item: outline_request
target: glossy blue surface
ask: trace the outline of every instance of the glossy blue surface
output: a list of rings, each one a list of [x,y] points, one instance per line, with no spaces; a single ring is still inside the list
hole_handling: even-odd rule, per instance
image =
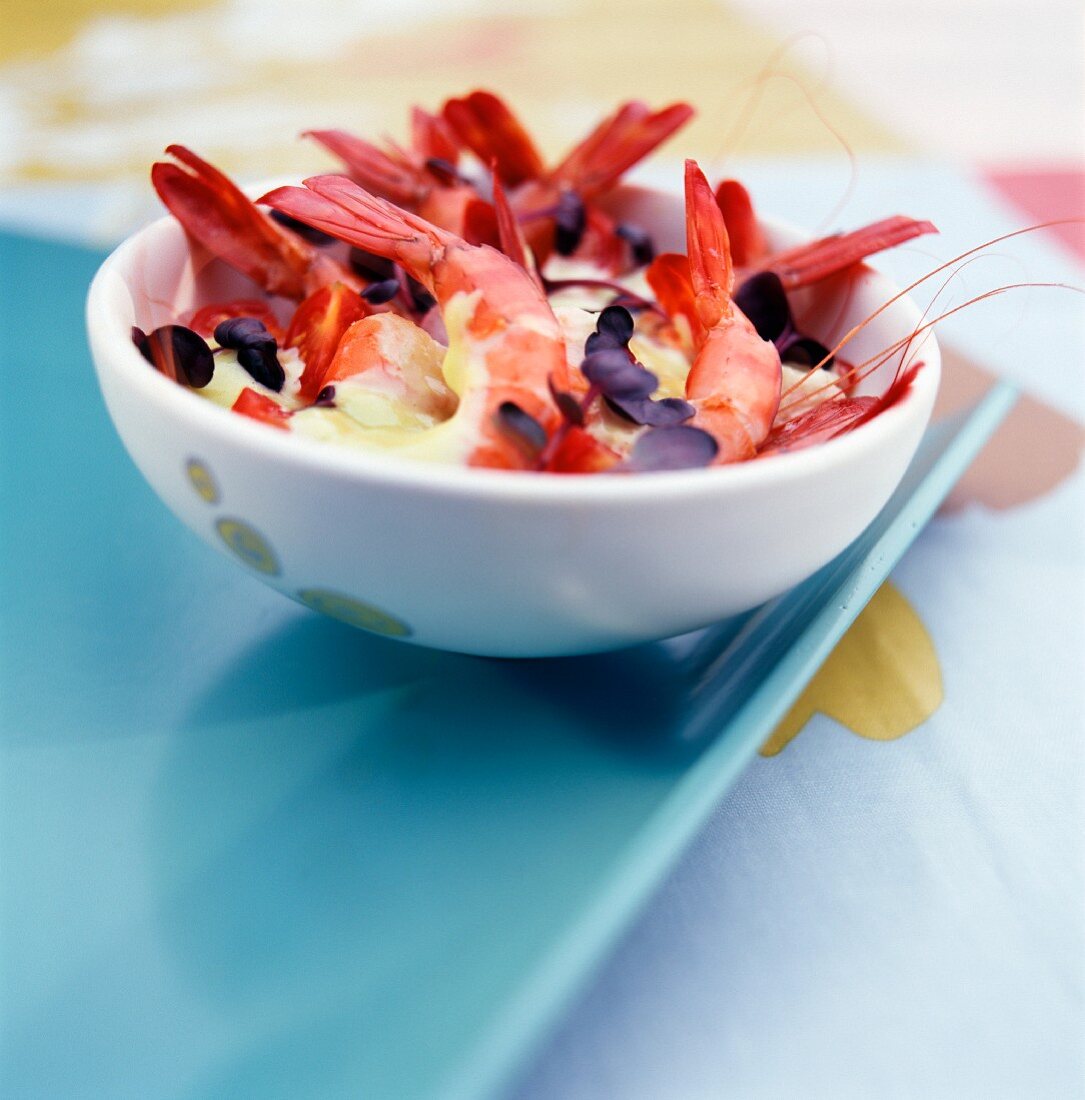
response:
[[[689,637],[601,657],[509,663],[427,651],[368,636],[298,608],[198,542],[154,499],[115,438],[95,386],[82,331],[82,295],[100,256],[72,247],[0,235],[0,535],[0,890],[3,1095],[23,1097],[414,1097],[491,1095],[557,1014],[903,552],[1013,398],[1000,390],[965,424],[934,430],[904,489],[861,541],[804,586],[752,616]]]

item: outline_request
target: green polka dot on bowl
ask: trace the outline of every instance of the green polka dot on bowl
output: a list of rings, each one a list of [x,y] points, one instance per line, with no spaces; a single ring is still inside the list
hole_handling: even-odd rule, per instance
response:
[[[186,474],[191,484],[201,499],[210,504],[217,504],[220,499],[219,490],[209,469],[204,463],[197,459],[193,458],[186,463]]]
[[[264,574],[275,575],[280,574],[280,567],[273,550],[264,538],[252,527],[240,520],[231,518],[221,518],[215,525],[219,535],[229,550],[244,563]]]
[[[345,595],[324,589],[310,588],[301,590],[296,594],[299,601],[314,610],[357,628],[388,637],[405,638],[412,633],[411,628],[402,621],[372,605]]]

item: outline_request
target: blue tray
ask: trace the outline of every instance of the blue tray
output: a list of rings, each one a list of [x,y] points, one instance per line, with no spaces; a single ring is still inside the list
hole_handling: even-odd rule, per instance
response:
[[[196,541],[155,500],[115,439],[95,386],[82,332],[82,299],[99,254],[59,244],[0,234],[0,847],[4,1095],[14,1097],[486,1097],[498,1092],[580,986],[879,585],[1008,409],[1014,393],[999,386],[968,416],[932,428],[900,491],[867,533],[811,581],[755,613],[687,637],[606,656],[507,663],[422,650],[367,636],[296,608]]]

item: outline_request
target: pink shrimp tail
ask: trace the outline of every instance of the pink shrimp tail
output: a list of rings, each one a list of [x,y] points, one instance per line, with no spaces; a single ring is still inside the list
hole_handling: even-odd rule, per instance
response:
[[[432,114],[419,106],[412,106],[410,120],[411,136],[411,148],[421,157],[427,159],[434,158],[445,161],[454,166],[458,161],[460,149],[455,136],[448,124],[442,117]]]
[[[495,172],[493,184],[494,209],[501,250],[510,259],[528,272],[536,283],[542,288],[542,281],[534,263],[526,238],[507,197],[504,187]]]
[[[469,149],[485,164],[495,164],[497,172],[506,185],[513,187],[525,181],[539,178],[544,173],[544,162],[527,131],[503,100],[488,91],[477,90],[462,98],[449,98],[442,108],[442,117],[462,144]]]
[[[802,449],[828,440],[851,429],[869,417],[870,411],[878,403],[875,397],[859,397],[838,399],[825,401],[809,411],[796,416],[773,429],[758,452],[765,455]]]
[[[413,205],[421,198],[424,190],[418,170],[403,159],[395,157],[376,146],[342,129],[306,131],[303,136],[312,137],[341,160],[354,180],[368,190],[400,205]]]
[[[733,263],[738,267],[745,267],[760,260],[768,250],[755,214],[749,192],[739,181],[727,178],[718,184],[715,195],[717,203],[723,215],[729,237]]]
[[[718,445],[715,465],[749,459],[769,432],[779,404],[781,369],[779,357],[773,343],[762,340],[745,316],[733,308],[731,293],[735,281],[725,220],[707,180],[695,162],[687,159],[685,170],[687,241],[690,283],[697,316],[705,330],[686,381],[686,395],[696,408],[694,424],[712,434]]]
[[[760,266],[777,274],[786,290],[791,290],[816,282],[851,266],[876,253],[899,245],[922,235],[939,232],[933,223],[904,216],[893,216],[853,231],[823,238],[767,257]]]
[[[370,194],[345,176],[323,175],[305,179],[303,187],[280,187],[263,196],[260,201],[351,244],[399,263],[416,279],[432,290],[432,267],[437,253],[458,239],[421,218],[408,212],[386,200]]]
[[[840,398],[823,401],[812,409],[788,420],[773,429],[759,451],[763,455],[802,449],[848,433],[899,402],[908,394],[923,363],[917,361],[898,374],[882,395]]]
[[[179,163],[160,161],[152,165],[151,180],[161,200],[188,232],[213,253],[273,294],[300,299],[325,280],[327,261],[310,244],[272,221],[224,174],[183,146],[175,144],[167,147],[166,153]]]
[[[654,258],[646,272],[646,279],[664,313],[673,323],[679,318],[683,318],[688,326],[690,351],[700,347],[708,331],[699,319],[688,257],[675,253],[662,253]]]
[[[614,185],[621,176],[655,149],[693,117],[694,109],[688,104],[679,102],[654,112],[641,101],[630,101],[622,105],[570,151],[550,175],[553,182],[573,187],[584,198],[592,198]]]
[[[710,185],[695,161],[688,159],[685,163],[685,187],[687,230],[687,249],[697,314],[703,325],[709,330],[732,311],[731,299],[734,283],[734,275],[726,225]]]

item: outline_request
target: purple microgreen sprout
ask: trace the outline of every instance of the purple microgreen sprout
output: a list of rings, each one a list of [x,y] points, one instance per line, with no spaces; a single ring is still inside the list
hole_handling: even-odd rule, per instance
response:
[[[823,368],[827,368],[832,365],[834,358],[826,347],[814,339],[797,335],[793,339],[780,348],[780,355],[783,362],[793,366],[811,369],[819,365]]]
[[[398,279],[393,277],[382,281],[372,283],[360,292],[360,296],[371,305],[381,305],[390,301],[400,292],[400,284]]]
[[[682,423],[694,415],[694,407],[680,398],[652,399],[651,395],[658,387],[658,378],[636,362],[628,348],[628,343],[634,333],[634,321],[630,312],[621,306],[611,305],[600,313],[595,331],[584,344],[587,355],[581,366],[582,373],[599,390],[609,407],[618,415],[639,425],[652,426],[670,426]]]
[[[285,382],[285,373],[277,358],[274,347],[269,348],[265,345],[251,345],[238,349],[237,354],[237,361],[254,380],[274,392],[280,392]]]
[[[750,321],[761,338],[774,343],[783,361],[795,366],[810,369],[819,364],[825,367],[831,366],[833,361],[826,348],[817,341],[800,333],[796,327],[782,282],[774,272],[766,271],[752,276],[740,286],[734,297],[735,304]]]
[[[541,423],[514,402],[505,400],[494,415],[495,425],[521,449],[530,460],[536,461],[547,446],[548,439],[546,430]]]
[[[631,223],[621,223],[615,227],[615,233],[629,245],[632,257],[636,266],[641,267],[646,266],[652,262],[655,257],[655,250],[653,241],[649,234],[642,228]]]
[[[623,306],[612,303],[600,312],[597,318],[596,329],[587,339],[585,345],[585,353],[589,356],[598,351],[609,349],[625,349],[628,353],[628,344],[634,332],[635,323],[630,311]]]
[[[718,443],[711,434],[701,429],[686,425],[652,427],[636,439],[627,458],[617,468],[629,472],[654,472],[704,467],[710,464],[718,452]]]
[[[654,400],[650,398],[632,399],[624,399],[607,396],[606,401],[608,406],[618,415],[639,425],[654,427],[667,427],[680,424],[693,417],[696,411],[690,403],[680,398],[673,397]]]
[[[619,305],[611,304],[600,312],[597,318],[596,329],[599,334],[615,341],[615,346],[627,346],[635,331],[635,322],[629,310]]]
[[[349,254],[349,264],[353,271],[362,277],[372,282],[383,281],[395,277],[396,272],[394,263],[390,260],[379,256],[357,247],[351,247]]]
[[[752,324],[763,340],[776,342],[793,328],[790,307],[781,280],[774,272],[766,271],[754,275],[741,284],[734,296],[734,302]]]
[[[132,339],[142,356],[153,366],[168,377],[194,388],[202,388],[211,382],[214,371],[214,359],[210,348],[205,340],[191,329],[178,325],[165,325],[146,333],[134,326],[132,330]]]
[[[584,426],[584,410],[581,404],[573,394],[557,388],[552,376],[548,376],[548,386],[553,400],[564,421],[574,426]]]
[[[583,427],[587,412],[600,395],[634,396],[650,393],[657,387],[658,379],[634,360],[626,345],[634,332],[634,320],[629,311],[619,306],[609,306],[599,314],[595,329],[586,342],[581,371],[589,383],[589,389],[579,401],[573,394],[560,390],[551,377],[547,379],[550,392],[563,421],[540,455],[538,466],[543,469],[559,448],[568,432],[573,428]]]
[[[443,158],[432,157],[425,160],[425,168],[445,186],[453,186],[459,184],[465,184],[469,186],[474,186],[473,180],[461,173],[451,162]]]
[[[214,339],[224,348],[237,349],[249,343],[275,342],[273,338],[262,321],[251,317],[234,317],[221,321],[214,330]]]
[[[237,361],[258,383],[275,392],[280,392],[285,382],[285,373],[277,357],[277,342],[261,321],[250,317],[228,318],[218,324],[214,331],[214,338],[223,347],[237,350]]]
[[[310,243],[320,247],[335,243],[336,238],[318,229],[275,209],[271,209],[268,214],[276,222]]]
[[[418,314],[425,314],[436,305],[436,299],[424,286],[404,271],[403,275],[405,285],[414,309]]]
[[[612,304],[599,314],[595,330],[586,342],[581,371],[590,384],[581,400],[557,387],[552,377],[547,382],[563,422],[540,453],[537,468],[544,469],[572,427],[583,427],[591,405],[601,396],[616,414],[650,429],[640,437],[675,430],[695,414],[694,406],[679,398],[666,398],[655,402],[650,395],[658,388],[658,378],[635,360],[627,345],[634,332],[634,320],[628,309]],[[646,444],[641,458],[633,459],[633,452],[620,469],[655,469],[680,468],[707,464],[719,448],[709,433],[690,428],[694,436],[677,435],[673,444],[667,444],[667,435],[655,443]]]
[[[649,397],[658,386],[658,378],[634,360],[625,347],[603,347],[588,354],[582,362],[581,371],[585,377],[603,396],[620,400],[639,400]]]
[[[555,229],[554,248],[561,256],[571,256],[580,244],[587,226],[587,212],[583,201],[575,191],[569,189],[561,191],[554,210]]]

